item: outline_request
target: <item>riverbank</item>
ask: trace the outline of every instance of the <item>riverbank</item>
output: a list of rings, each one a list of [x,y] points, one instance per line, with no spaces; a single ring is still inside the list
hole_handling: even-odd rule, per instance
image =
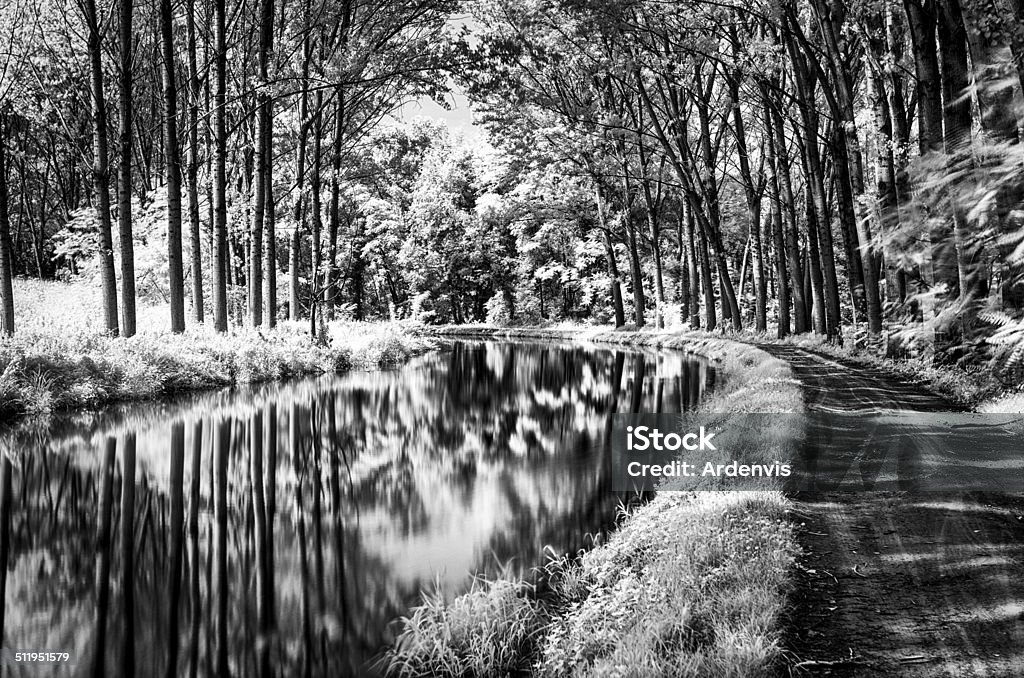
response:
[[[183,392],[347,370],[354,367],[371,368],[397,364],[434,346],[431,340],[413,333],[409,324],[331,322],[321,343],[311,341],[306,324],[285,322],[273,331],[235,328],[223,335],[204,325],[190,326],[184,334],[173,334],[162,327],[163,309],[152,307],[140,309],[140,332],[132,338],[111,337],[99,330],[91,305],[95,294],[75,284],[25,282],[18,291],[33,294],[21,307],[17,333],[0,339],[0,424],[9,424],[21,417],[82,408],[94,408],[115,402],[156,398]]]
[[[797,550],[788,501],[780,491],[691,493],[659,491],[653,500],[629,512],[605,542],[577,556],[559,558],[547,564],[543,595],[524,581],[475,581],[470,591],[448,602],[433,594],[410,613],[398,641],[385,659],[390,673],[399,676],[479,676],[526,672],[542,676],[643,676],[770,675],[781,656],[783,621]],[[794,412],[803,409],[800,391],[786,365],[753,347],[702,333],[644,332],[579,329],[498,329],[477,326],[423,329],[438,336],[587,342],[605,346],[645,347],[687,351],[708,357],[716,369],[716,385],[700,408],[705,413]],[[780,422],[777,430],[765,431],[766,455],[781,455],[792,435]]]

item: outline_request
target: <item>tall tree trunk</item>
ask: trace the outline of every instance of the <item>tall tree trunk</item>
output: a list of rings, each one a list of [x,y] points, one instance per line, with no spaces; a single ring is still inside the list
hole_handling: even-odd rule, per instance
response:
[[[328,254],[324,276],[325,280],[323,293],[325,306],[324,313],[327,319],[332,319],[334,315],[337,279],[337,244],[340,225],[340,178],[345,118],[344,91],[340,86],[337,90],[338,99],[336,108],[335,131],[332,150],[331,177],[331,190],[328,227]]]
[[[789,335],[791,330],[791,311],[789,287],[790,279],[787,270],[786,248],[784,243],[782,205],[779,182],[779,161],[777,155],[778,147],[775,142],[775,134],[771,106],[766,91],[763,91],[764,105],[766,169],[768,173],[767,185],[771,208],[772,237],[775,251],[775,266],[778,306],[778,314],[777,337],[782,338]]]
[[[634,306],[635,321],[637,329],[643,328],[646,324],[645,317],[645,307],[646,303],[643,285],[643,278],[640,264],[635,225],[628,211],[623,217],[627,238],[627,248],[630,264],[631,283]]]
[[[841,339],[841,311],[836,260],[831,218],[827,203],[819,141],[820,118],[816,102],[817,76],[808,66],[807,58],[799,51],[793,39],[788,39],[787,46],[794,68],[794,75],[799,95],[798,99],[803,127],[803,149],[807,171],[807,179],[815,215],[824,288],[825,316],[825,330],[828,337]]]
[[[134,336],[136,329],[136,293],[131,199],[132,193],[132,177],[133,141],[132,136],[133,116],[132,106],[133,50],[132,36],[133,0],[119,0],[120,26],[120,57],[119,144],[120,158],[118,192],[118,215],[121,282],[121,334],[126,337]]]
[[[690,284],[688,272],[688,264],[686,253],[684,230],[684,214],[680,213],[676,221],[677,257],[678,276],[677,281],[677,299],[680,305],[680,322],[684,322],[688,319],[690,303]]]
[[[808,315],[807,302],[804,295],[803,284],[804,274],[800,259],[800,245],[790,170],[790,162],[785,140],[785,130],[782,117],[778,110],[773,106],[770,113],[774,121],[772,137],[775,147],[776,171],[775,175],[779,191],[779,207],[783,214],[785,226],[785,236],[784,240],[792,293],[792,305],[795,333],[799,334],[806,333],[809,328],[807,322]]]
[[[304,191],[305,183],[306,147],[310,122],[308,118],[308,85],[309,65],[311,57],[311,43],[308,33],[303,43],[302,88],[299,103],[299,136],[296,152],[296,195],[293,220],[294,228],[290,244],[289,261],[289,319],[297,322],[300,318],[299,289],[299,267],[301,259],[301,234],[306,227],[305,195]]]
[[[269,62],[273,48],[274,0],[261,0],[261,11],[259,65],[260,87],[258,99],[260,103],[257,142],[260,146],[260,179],[264,185],[264,208],[266,212],[262,245],[263,267],[263,324],[268,328],[275,328],[277,312],[277,271],[276,252],[275,201],[273,187],[273,120],[272,101],[269,90]]]
[[[311,181],[311,260],[309,306],[311,336],[316,336],[316,315],[317,301],[321,294],[322,278],[321,270],[322,264],[321,239],[322,224],[321,203],[321,188],[322,184],[321,169],[321,141],[323,133],[323,90],[318,88],[315,98],[315,104],[313,142],[313,164]]]
[[[227,151],[226,96],[226,56],[227,52],[226,29],[226,0],[214,0],[215,28],[215,89],[213,110],[215,151],[213,180],[212,184],[214,218],[213,285],[214,323],[217,332],[227,332],[229,312],[227,293],[227,285],[230,262],[227,227],[227,180],[226,173]]]
[[[161,21],[164,100],[165,166],[167,198],[167,236],[171,332],[180,333],[185,330],[182,242],[181,195],[181,168],[177,131],[177,86],[175,74],[173,35],[173,14],[170,0],[161,0]]]
[[[696,245],[695,222],[693,215],[693,208],[688,200],[684,200],[684,219],[686,231],[686,256],[688,268],[690,291],[690,299],[689,316],[691,329],[700,329],[701,325],[700,314],[700,282],[702,274],[699,270],[706,261],[706,257],[702,257],[698,260]],[[714,329],[714,315],[712,310],[710,319],[712,324],[707,328],[710,330]],[[710,302],[713,304],[713,297]]]
[[[99,252],[101,284],[105,330],[114,335],[119,334],[119,326],[117,302],[117,287],[112,240],[112,226],[109,183],[110,179],[108,159],[108,139],[106,105],[103,83],[102,48],[100,29],[95,0],[83,0],[82,5],[88,34],[87,43],[90,63],[93,134],[93,187],[98,229],[100,237]]]
[[[595,179],[595,200],[600,227],[602,231],[605,248],[605,258],[609,276],[615,323],[615,327],[622,327],[625,323],[625,318],[620,275],[617,264],[612,240],[604,208],[604,201],[599,183]]]
[[[913,46],[917,83],[919,142],[919,148],[922,155],[936,151],[941,151],[943,147],[941,83],[935,32],[937,21],[937,13],[935,0],[903,0]]]
[[[197,60],[197,48],[195,22],[195,7],[194,0],[188,0],[185,5],[189,83],[188,131],[189,142],[186,166],[190,244],[190,261],[193,320],[197,323],[203,323],[205,314],[204,302],[200,220],[198,167],[199,163],[199,123],[200,81]]]
[[[0,331],[7,335],[12,335],[15,330],[15,323],[13,289],[13,265],[11,245],[9,217],[6,148],[8,131],[7,113],[0,113],[0,321]]]
[[[766,330],[767,297],[763,258],[763,248],[760,229],[761,211],[761,198],[752,173],[750,165],[746,134],[740,96],[740,80],[737,74],[729,78],[730,94],[732,105],[733,131],[737,142],[737,150],[749,217],[749,238],[755,296],[755,331],[762,332]],[[734,25],[730,30],[735,49],[739,50],[739,42]]]
[[[694,219],[697,230],[696,235],[697,253],[700,264],[700,276],[704,299],[705,315],[705,324],[708,331],[714,330],[717,326],[716,303],[711,266],[711,256],[709,248],[707,228],[705,222],[697,216],[700,212],[691,204],[691,215]]]

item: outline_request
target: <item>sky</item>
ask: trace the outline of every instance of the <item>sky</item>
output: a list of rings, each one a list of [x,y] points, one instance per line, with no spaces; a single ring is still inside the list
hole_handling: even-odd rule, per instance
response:
[[[409,122],[414,118],[420,116],[445,122],[453,133],[460,133],[467,139],[486,138],[486,131],[481,127],[474,124],[472,113],[469,102],[465,95],[455,87],[446,97],[452,110],[445,109],[428,97],[422,97],[406,104],[395,113],[395,118],[403,122]]]
[[[452,132],[461,133],[467,139],[486,139],[486,131],[481,127],[473,124],[472,112],[467,97],[453,82],[447,98],[452,110],[446,110],[427,96],[408,103],[395,113],[394,117],[400,121],[407,122],[418,116],[444,121]],[[467,14],[456,14],[449,17],[448,24],[455,30],[468,28],[471,32],[477,28],[477,22]],[[472,45],[474,37],[468,36]]]

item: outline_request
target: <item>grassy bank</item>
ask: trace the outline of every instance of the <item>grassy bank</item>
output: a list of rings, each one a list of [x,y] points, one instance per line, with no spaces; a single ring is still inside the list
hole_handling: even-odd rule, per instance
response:
[[[770,675],[781,654],[782,617],[797,549],[786,498],[778,491],[746,492],[659,492],[653,500],[629,512],[606,541],[587,552],[549,562],[544,595],[521,581],[475,581],[469,592],[449,602],[433,594],[411,613],[387,661],[392,676],[468,676],[502,675],[518,671],[543,676],[752,676]],[[438,334],[583,341],[606,345],[658,347],[696,352],[711,359],[717,371],[716,387],[701,407],[708,414],[721,413],[801,411],[800,391],[785,364],[752,347],[703,334],[590,330],[497,330],[475,327],[439,329]],[[764,432],[770,444],[763,453],[786,459],[786,443],[794,432],[781,429]]]
[[[431,341],[410,332],[407,325],[331,322],[325,340],[318,345],[310,340],[305,324],[285,323],[273,331],[237,330],[222,335],[203,325],[190,327],[184,334],[176,335],[166,330],[161,307],[142,307],[138,335],[128,339],[111,337],[102,332],[94,312],[95,292],[74,285],[22,281],[19,290],[21,303],[16,335],[0,338],[0,422],[8,422],[21,415],[46,413],[59,410],[97,406],[116,401],[152,398],[183,391],[281,379],[296,376],[341,371],[354,367],[373,367],[396,364],[430,347]]]

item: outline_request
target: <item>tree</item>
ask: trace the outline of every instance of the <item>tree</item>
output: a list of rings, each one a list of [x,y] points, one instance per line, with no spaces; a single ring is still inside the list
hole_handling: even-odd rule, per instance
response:
[[[11,247],[10,227],[8,209],[8,189],[6,152],[9,123],[7,113],[0,110],[0,319],[2,323],[0,329],[4,334],[11,335],[15,332],[15,319],[13,285],[13,261]]]
[[[120,69],[119,76],[120,93],[119,104],[119,143],[120,157],[118,191],[118,224],[121,278],[121,334],[126,337],[134,336],[136,329],[136,292],[134,254],[134,239],[132,225],[132,182],[133,138],[132,133],[133,119],[132,106],[133,48],[132,26],[133,0],[119,0],[120,29],[119,42]]]
[[[167,195],[167,239],[170,298],[171,332],[181,333],[185,330],[184,310],[184,292],[182,242],[181,193],[181,167],[177,128],[177,84],[175,74],[173,30],[173,15],[170,0],[161,0],[161,42],[163,61],[164,107],[164,138],[165,176]]]
[[[214,216],[213,279],[214,326],[217,332],[227,332],[228,322],[227,280],[228,276],[227,189],[226,168],[227,164],[226,77],[227,65],[226,0],[214,0],[215,48],[214,54],[215,90],[213,107],[215,156],[212,191]]]
[[[119,330],[117,299],[117,285],[114,267],[109,179],[107,118],[104,91],[102,57],[102,41],[95,0],[80,0],[80,8],[84,16],[87,30],[87,44],[91,75],[91,97],[93,140],[93,189],[99,237],[99,252],[104,324],[107,331],[117,336]]]

